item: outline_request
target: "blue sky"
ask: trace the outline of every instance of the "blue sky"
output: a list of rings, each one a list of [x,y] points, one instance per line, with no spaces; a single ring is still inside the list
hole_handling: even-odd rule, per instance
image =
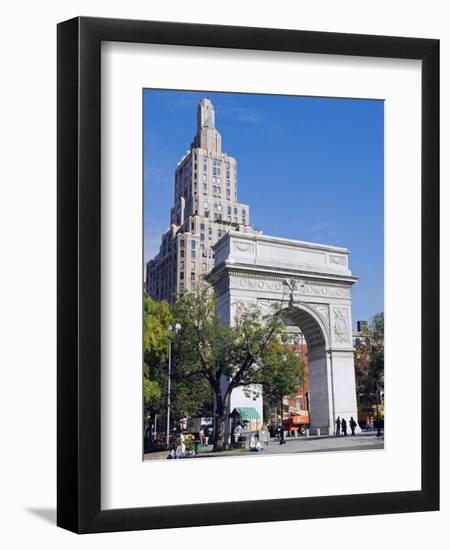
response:
[[[173,203],[174,172],[178,161],[188,149],[195,133],[197,105],[202,96],[210,98],[216,110],[216,126],[222,136],[223,150],[238,160],[238,200],[250,205],[250,223],[269,235],[348,247],[350,251],[350,269],[361,279],[353,288],[353,321],[367,319],[384,308],[384,103],[380,100],[366,100],[200,92],[144,90],[144,257],[145,263],[157,253],[161,235],[169,226],[170,207]]]

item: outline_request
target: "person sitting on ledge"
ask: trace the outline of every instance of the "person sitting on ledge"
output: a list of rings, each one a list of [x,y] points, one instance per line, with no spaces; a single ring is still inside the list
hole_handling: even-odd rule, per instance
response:
[[[176,457],[176,448],[173,444],[171,451],[170,449],[167,459],[175,459]]]
[[[180,438],[178,446],[173,446],[169,453],[169,454],[166,459],[174,459],[185,458],[186,454],[186,447],[184,443],[184,437]]]
[[[263,450],[263,447],[262,447],[257,434],[253,434],[250,441],[250,451],[255,452],[259,452]]]
[[[180,440],[180,444],[177,447],[175,452],[176,456],[176,458],[184,458],[186,454],[186,447],[184,443],[184,440]]]

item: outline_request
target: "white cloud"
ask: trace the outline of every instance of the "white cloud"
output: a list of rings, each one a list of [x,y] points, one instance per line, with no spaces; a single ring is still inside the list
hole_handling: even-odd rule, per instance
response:
[[[243,108],[241,107],[237,107],[232,110],[237,114],[237,121],[250,124],[259,124],[262,120],[262,114],[254,109]]]

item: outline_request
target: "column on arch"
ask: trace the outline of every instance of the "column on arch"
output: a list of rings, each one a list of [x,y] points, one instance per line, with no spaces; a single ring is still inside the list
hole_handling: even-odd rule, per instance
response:
[[[311,420],[311,428],[314,430],[320,428],[322,434],[329,434],[333,429],[333,415],[331,371],[330,364],[330,357],[323,348],[308,350],[309,393],[310,410]]]
[[[330,351],[330,361],[332,381],[332,388],[334,408],[334,420],[339,416],[341,420],[345,418],[350,433],[349,421],[352,416],[357,423],[358,421],[358,416],[356,394],[356,387],[353,350],[338,350],[334,349]],[[360,431],[358,426],[357,431]]]

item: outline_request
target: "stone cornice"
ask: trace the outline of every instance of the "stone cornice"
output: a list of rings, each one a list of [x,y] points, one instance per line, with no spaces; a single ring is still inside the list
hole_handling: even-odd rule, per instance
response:
[[[232,238],[236,237],[240,240],[245,240],[253,242],[259,242],[272,243],[278,245],[282,244],[298,248],[317,250],[334,253],[349,254],[349,250],[347,248],[324,244],[283,238],[267,235],[262,233],[250,234],[232,231],[228,233],[213,246],[214,250],[218,250],[225,241],[227,237]]]
[[[226,275],[231,276],[279,281],[284,281],[287,277],[291,277],[301,280],[309,280],[315,284],[322,282],[329,286],[338,286],[342,283],[351,286],[359,280],[359,277],[352,276],[302,270],[285,269],[280,267],[279,269],[267,266],[257,266],[253,267],[248,264],[241,264],[234,262],[232,263],[227,261],[212,269],[207,278],[213,284],[221,279]]]

